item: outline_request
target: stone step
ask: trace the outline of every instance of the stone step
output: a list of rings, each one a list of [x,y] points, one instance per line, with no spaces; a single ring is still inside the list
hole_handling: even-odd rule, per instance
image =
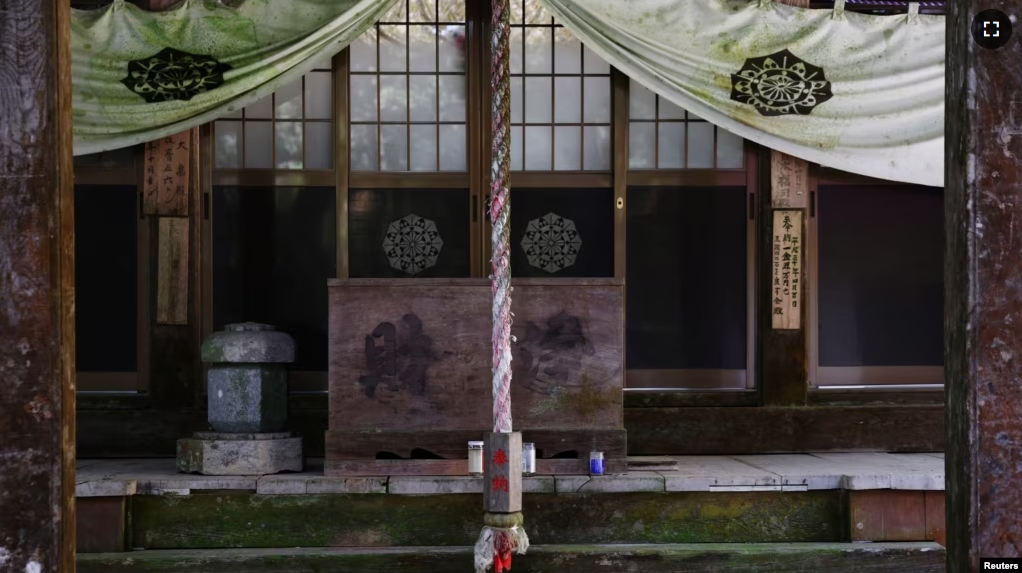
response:
[[[883,543],[861,544],[827,543],[800,543],[792,544],[544,545],[533,545],[525,556],[514,556],[513,573],[588,573],[596,571],[660,573],[701,573],[707,571],[722,573],[817,573],[824,571],[831,573],[943,573],[946,569],[944,548],[932,543]],[[372,573],[462,573],[472,570],[472,548],[468,546],[453,547],[399,547],[391,548],[163,550],[100,554],[81,554],[77,556],[78,573],[321,573],[326,571]]]
[[[482,500],[479,494],[390,495],[353,494],[262,495],[249,492],[194,493],[190,495],[154,495],[130,497],[129,548],[156,549],[252,548],[265,547],[345,547],[464,546],[473,544],[482,522]],[[847,541],[843,491],[659,492],[591,493],[525,493],[523,511],[529,536],[538,544],[647,543],[762,543]],[[899,541],[927,541],[926,537]]]

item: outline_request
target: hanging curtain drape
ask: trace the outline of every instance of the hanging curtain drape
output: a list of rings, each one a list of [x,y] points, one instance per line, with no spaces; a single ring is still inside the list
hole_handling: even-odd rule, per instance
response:
[[[117,0],[99,10],[72,11],[72,61],[74,154],[81,155],[124,147],[170,135],[207,122],[270,95],[274,90],[304,75],[318,63],[343,49],[384,15],[398,0],[243,0],[225,4],[217,0],[185,0],[167,12],[148,12],[122,0]]]
[[[945,18],[919,14],[915,7],[907,15],[881,16],[846,13],[840,0],[833,11],[803,9],[774,3],[727,0],[541,0],[560,23],[609,63],[671,102],[731,132],[771,148],[835,169],[886,179],[935,186],[943,186],[943,141]]]

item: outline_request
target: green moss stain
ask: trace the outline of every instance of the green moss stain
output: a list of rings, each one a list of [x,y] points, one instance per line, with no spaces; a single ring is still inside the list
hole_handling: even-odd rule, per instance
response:
[[[136,496],[133,500],[133,545],[150,549],[257,547],[300,547],[465,546],[473,544],[480,528],[481,496],[467,494],[414,496],[379,494],[296,495],[264,496],[241,492],[237,494],[198,494],[187,496]],[[737,493],[684,492],[670,493],[578,494],[524,494],[523,508],[532,541],[537,544],[616,543],[762,543],[839,541],[843,527],[839,492],[823,491],[791,493],[763,492]]]
[[[845,572],[877,570],[906,572],[943,571],[946,551],[934,543],[882,543],[854,545],[843,543],[815,543],[811,544],[768,544],[656,545],[637,545],[622,547],[588,544],[562,545],[555,547],[536,546],[530,549],[527,556],[513,561],[533,573],[589,573],[593,571],[688,571],[768,572],[791,571],[807,572],[838,571]],[[167,551],[124,554],[80,554],[76,557],[80,573],[221,573],[225,571],[245,571],[251,573],[279,573],[285,571],[325,573],[338,571],[464,573],[472,559],[470,546],[435,549],[413,548],[403,551],[360,551],[342,552],[310,548],[228,554],[216,551]]]

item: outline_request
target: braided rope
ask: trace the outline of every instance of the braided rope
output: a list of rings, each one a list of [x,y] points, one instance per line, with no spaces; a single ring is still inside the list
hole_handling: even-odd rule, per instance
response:
[[[509,223],[510,119],[509,44],[510,29],[508,0],[492,0],[491,73],[493,142],[492,147],[490,218],[492,222],[492,263],[493,373],[492,386],[493,394],[494,432],[512,432],[512,425],[510,397],[511,365],[510,335],[512,316],[510,310],[510,236]]]

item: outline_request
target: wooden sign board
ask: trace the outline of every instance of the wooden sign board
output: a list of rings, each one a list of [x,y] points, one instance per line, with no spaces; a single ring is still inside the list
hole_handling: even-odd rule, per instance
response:
[[[808,186],[808,162],[798,158],[776,151],[771,151],[771,204],[774,209],[801,209],[806,208],[809,191]]]
[[[188,323],[189,274],[189,219],[182,217],[161,217],[158,224],[157,301],[157,324],[184,325]]]
[[[144,191],[143,212],[147,215],[177,216],[182,217],[188,216],[191,164],[191,151],[194,145],[193,130],[183,132],[146,143],[144,163]]]
[[[522,511],[522,437],[520,431],[510,433],[490,433],[486,435],[484,443],[484,475],[484,510],[492,513],[514,513]]]
[[[775,210],[773,218],[772,265],[772,328],[780,330],[800,330],[802,281],[801,276],[803,265],[802,211],[794,210]]]

